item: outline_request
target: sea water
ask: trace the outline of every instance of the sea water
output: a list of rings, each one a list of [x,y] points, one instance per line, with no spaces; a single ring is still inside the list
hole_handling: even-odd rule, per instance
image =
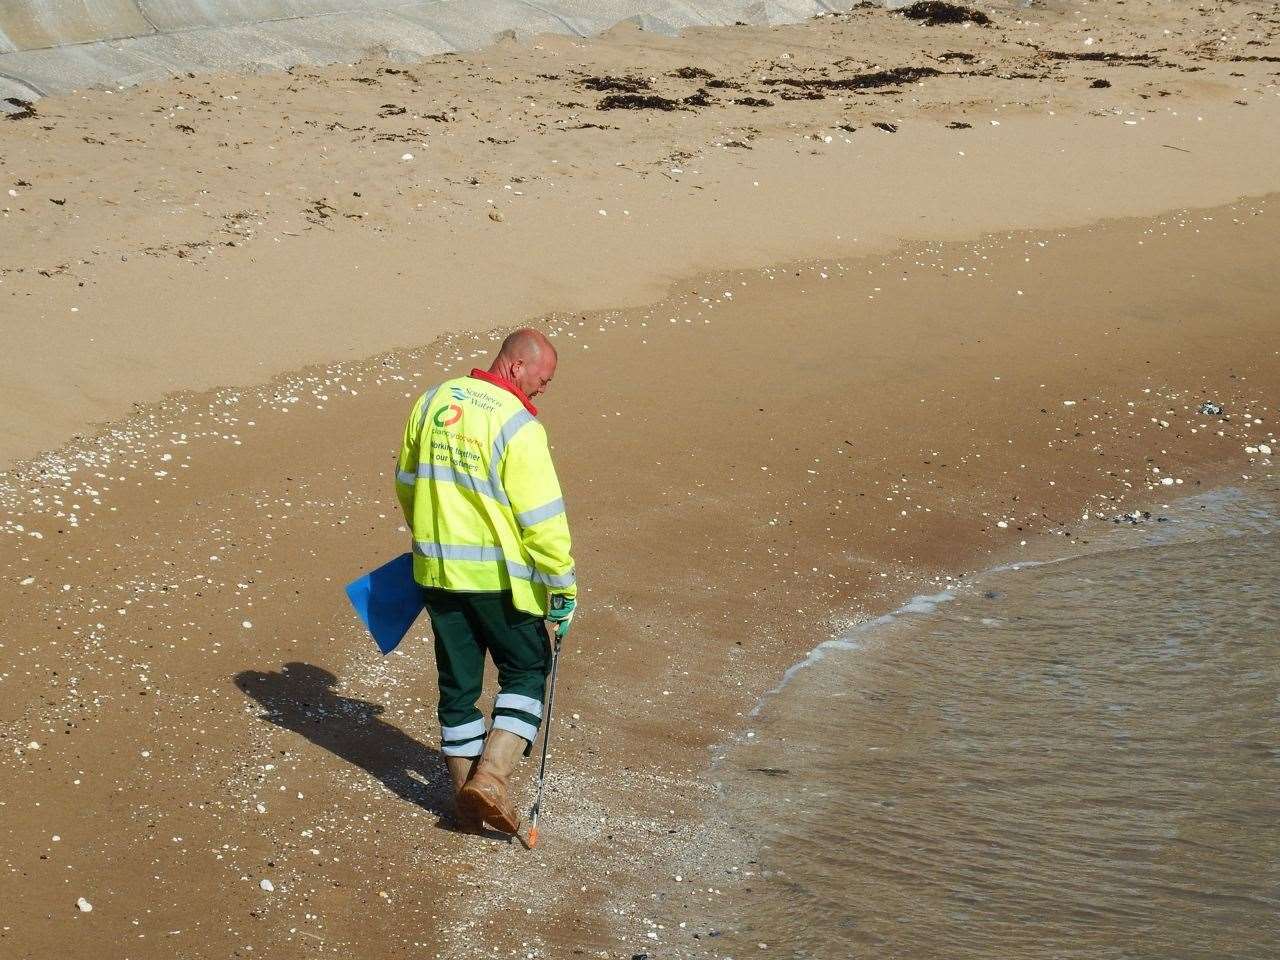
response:
[[[760,843],[733,918],[714,947],[718,955],[823,958],[1280,958],[1280,524],[1273,490],[1247,494],[1231,489],[1192,499],[1091,546],[1091,555],[995,570],[958,590],[926,597],[826,644],[761,705],[750,732],[718,765],[733,824]]]

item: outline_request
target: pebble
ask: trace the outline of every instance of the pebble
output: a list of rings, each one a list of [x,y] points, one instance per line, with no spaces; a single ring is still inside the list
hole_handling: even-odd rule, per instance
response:
[[[79,910],[84,913],[92,912],[93,908],[92,904],[84,897],[77,898],[76,904]]]
[[[260,887],[263,891],[270,892],[274,892],[274,884],[268,879],[263,878],[260,882]]]
[[[414,159],[414,155],[411,153],[404,153],[401,158],[402,161],[410,161]]]
[[[1260,444],[1258,447],[1258,451],[1264,455],[1271,455],[1272,449],[1269,445],[1265,444]]]

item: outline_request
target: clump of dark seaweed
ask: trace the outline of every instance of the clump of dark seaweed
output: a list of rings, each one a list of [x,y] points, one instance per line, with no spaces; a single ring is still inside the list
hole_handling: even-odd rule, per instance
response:
[[[670,76],[687,80],[709,80],[714,78],[714,74],[709,71],[702,68],[691,66],[685,66],[676,69],[670,73]]]
[[[942,0],[920,0],[898,11],[905,17],[919,21],[931,26],[955,24],[969,22],[982,26],[989,26],[992,22],[986,13]]]
[[[584,88],[601,92],[637,93],[650,89],[649,81],[640,77],[630,76],[616,77],[607,75],[587,77],[580,81],[580,85]]]
[[[889,69],[839,78],[769,78],[762,81],[765,86],[783,85],[802,88],[839,89],[867,89],[897,85],[914,82],[924,78],[939,76],[943,72],[931,67],[897,67]]]
[[[652,109],[666,111],[678,110],[680,106],[675,100],[654,94],[618,93],[605,96],[597,105],[598,110],[611,110],[620,109],[637,110]]]

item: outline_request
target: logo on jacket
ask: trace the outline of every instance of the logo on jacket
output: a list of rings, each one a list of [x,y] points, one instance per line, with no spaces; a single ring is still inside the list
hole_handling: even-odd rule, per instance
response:
[[[433,417],[433,422],[436,426],[441,428],[450,426],[456,423],[461,419],[463,411],[457,403],[453,403],[439,409]]]

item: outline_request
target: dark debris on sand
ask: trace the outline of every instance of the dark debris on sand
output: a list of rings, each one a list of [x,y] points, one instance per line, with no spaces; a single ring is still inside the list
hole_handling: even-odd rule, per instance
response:
[[[715,105],[718,102],[708,92],[705,88],[700,88],[694,94],[684,97],[681,102],[686,105],[697,107],[706,107]]]
[[[588,76],[579,82],[584,88],[600,92],[613,92],[634,94],[651,89],[647,79],[631,76],[617,77],[607,76]]]
[[[940,76],[943,72],[931,67],[899,67],[841,78],[768,78],[762,81],[765,86],[783,85],[792,87],[814,89],[868,89],[912,83],[924,78]]]
[[[15,108],[14,112],[9,112],[5,113],[5,118],[9,120],[21,120],[35,117],[38,115],[33,102],[14,97],[8,97],[3,101],[11,107]]]
[[[932,26],[956,24],[969,22],[982,26],[989,26],[993,21],[983,12],[941,0],[920,0],[898,11],[904,17],[920,21],[926,25]]]
[[[709,71],[702,68],[690,66],[685,66],[676,69],[670,73],[670,76],[681,79],[690,80],[709,80],[714,79],[714,75]]]
[[[1037,48],[1037,52],[1050,59],[1063,61],[1068,60],[1095,62],[1122,62],[1149,66],[1156,64],[1156,58],[1149,54],[1125,54],[1103,51],[1077,52],[1069,52],[1046,50]]]
[[[631,110],[653,110],[672,111],[680,109],[680,105],[676,100],[654,94],[617,93],[605,96],[597,105],[597,109],[604,110],[626,109]]]
[[[825,94],[811,88],[801,88],[799,89],[786,89],[779,91],[779,98],[785,100],[821,100],[825,99]]]

